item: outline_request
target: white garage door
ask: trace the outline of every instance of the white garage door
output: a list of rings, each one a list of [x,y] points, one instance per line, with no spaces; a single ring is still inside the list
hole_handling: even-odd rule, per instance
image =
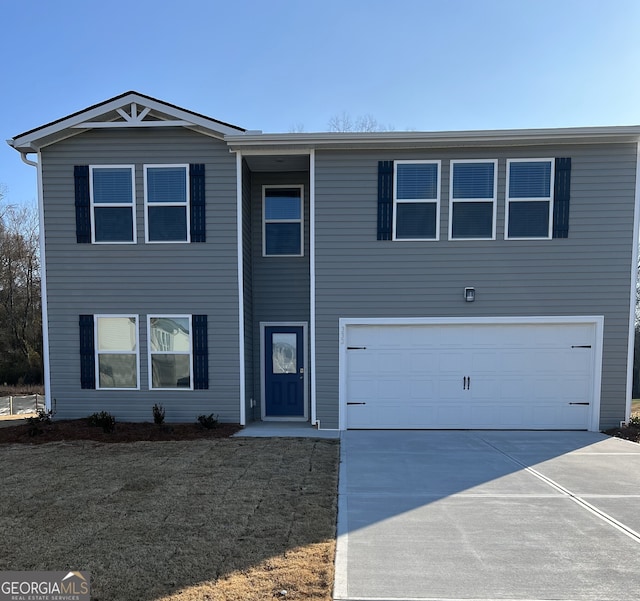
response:
[[[588,429],[593,401],[594,371],[595,324],[574,323],[527,324],[383,325],[348,325],[346,329],[345,383],[347,428],[566,429]]]

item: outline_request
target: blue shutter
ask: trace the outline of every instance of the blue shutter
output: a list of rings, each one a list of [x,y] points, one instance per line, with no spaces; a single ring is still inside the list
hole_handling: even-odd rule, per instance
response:
[[[554,202],[553,217],[553,238],[568,238],[569,226],[570,183],[571,175],[571,158],[556,158],[555,163]]]
[[[74,166],[75,195],[76,223],[76,234],[78,243],[91,243],[90,195],[89,184],[89,166]]]
[[[377,240],[392,240],[393,220],[393,161],[379,161],[378,166],[378,217]]]
[[[209,389],[208,358],[208,346],[207,319],[207,315],[193,315],[192,318],[193,353],[194,389]]]
[[[205,200],[205,168],[204,164],[192,164],[189,166],[190,182],[190,211],[191,221],[190,228],[191,242],[206,242],[206,223]]]
[[[94,319],[93,315],[80,315],[79,320],[80,346],[80,355],[81,389],[96,389],[95,372],[95,355],[94,332]]]

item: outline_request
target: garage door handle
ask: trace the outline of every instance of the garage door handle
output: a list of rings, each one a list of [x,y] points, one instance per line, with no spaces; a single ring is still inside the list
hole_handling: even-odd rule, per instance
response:
[[[347,402],[347,405],[366,405],[366,402]]]
[[[590,405],[590,403],[588,402],[569,402],[569,405]]]

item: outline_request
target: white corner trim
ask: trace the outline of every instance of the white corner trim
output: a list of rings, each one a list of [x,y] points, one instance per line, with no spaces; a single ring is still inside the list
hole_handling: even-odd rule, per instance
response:
[[[630,300],[630,315],[628,349],[625,421],[629,420],[631,413],[633,382],[634,348],[635,346],[635,322],[636,300],[636,293],[638,282],[638,268],[640,236],[640,140],[637,145],[636,179],[633,232],[632,245],[631,279]]]
[[[45,229],[42,161],[41,151],[38,151],[37,172],[37,186],[38,202],[39,224],[39,239],[41,282],[42,325],[43,347],[43,374],[45,394],[45,404],[47,411],[52,411],[50,360],[48,320],[47,270],[47,265],[45,247]]]
[[[310,281],[310,311],[309,334],[309,356],[310,386],[311,424],[320,427],[317,417],[316,392],[316,278],[315,259],[316,255],[315,250],[315,151],[311,150],[309,156],[309,259]]]
[[[243,245],[243,218],[242,214],[243,202],[242,175],[242,153],[238,151],[236,154],[236,195],[237,227],[237,266],[238,288],[238,313],[239,353],[239,381],[240,425],[246,425],[246,385],[245,380],[246,376],[245,371],[245,338],[244,315],[244,292]]]

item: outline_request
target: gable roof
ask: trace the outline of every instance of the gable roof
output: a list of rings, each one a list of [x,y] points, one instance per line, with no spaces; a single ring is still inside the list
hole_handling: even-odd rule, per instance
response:
[[[66,138],[95,128],[182,126],[221,139],[226,135],[243,134],[246,130],[240,127],[223,122],[134,91],[129,91],[62,118],[20,134],[9,140],[9,145],[21,152],[27,153],[32,152]]]

